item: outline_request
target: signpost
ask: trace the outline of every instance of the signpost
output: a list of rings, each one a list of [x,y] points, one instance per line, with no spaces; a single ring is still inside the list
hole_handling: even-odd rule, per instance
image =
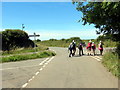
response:
[[[37,39],[35,38],[40,36],[41,35],[36,35],[35,31],[33,35],[29,35],[29,37],[34,37],[34,41]],[[36,47],[36,44],[34,42],[34,47]]]

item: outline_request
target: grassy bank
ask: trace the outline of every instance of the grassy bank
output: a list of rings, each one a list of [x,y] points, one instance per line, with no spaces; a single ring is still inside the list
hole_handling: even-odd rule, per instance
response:
[[[105,67],[107,67],[110,72],[114,75],[118,77],[120,77],[120,71],[119,73],[120,67],[119,63],[120,65],[120,60],[117,53],[113,52],[115,53],[111,52],[108,52],[104,54],[102,62]]]
[[[40,44],[36,45],[39,47],[33,48],[17,48],[16,50],[12,50],[8,52],[9,51],[3,51],[2,53],[3,57],[4,55],[17,54],[26,53],[33,52],[37,52],[46,50],[50,49],[48,47]]]
[[[7,62],[13,62],[18,61],[31,59],[42,58],[50,56],[54,56],[57,55],[53,52],[49,51],[43,51],[43,52],[31,54],[25,55],[15,55],[8,57],[3,57],[2,59],[2,63]]]

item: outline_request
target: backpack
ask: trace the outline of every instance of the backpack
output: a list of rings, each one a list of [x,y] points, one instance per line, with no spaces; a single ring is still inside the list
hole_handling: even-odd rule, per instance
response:
[[[81,50],[82,50],[82,44],[79,44],[78,48]]]
[[[102,44],[101,43],[100,48],[103,48]]]
[[[91,43],[88,43],[88,47],[91,47]]]
[[[92,49],[95,49],[95,44],[90,45],[92,46]]]
[[[74,48],[76,47],[76,43],[72,43],[73,46],[71,47]]]
[[[69,47],[70,51],[73,47],[73,44],[72,43]]]

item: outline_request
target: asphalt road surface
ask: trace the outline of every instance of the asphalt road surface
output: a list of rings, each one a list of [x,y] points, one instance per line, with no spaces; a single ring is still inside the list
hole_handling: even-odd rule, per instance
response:
[[[23,61],[18,62],[14,62],[6,63],[2,64],[2,69],[1,67],[0,71],[2,71],[2,87],[5,88],[118,88],[118,79],[111,74],[101,63],[101,56],[87,56],[85,50],[84,53],[86,55],[80,56],[78,56],[78,52],[75,53],[77,54],[73,57],[68,57],[68,52],[67,48],[65,48],[51,47],[50,49],[55,51],[57,54],[57,55],[52,57],[39,59]]]

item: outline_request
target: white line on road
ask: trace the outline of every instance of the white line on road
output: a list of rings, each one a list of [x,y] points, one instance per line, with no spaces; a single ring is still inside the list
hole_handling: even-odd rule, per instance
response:
[[[49,58],[46,58],[45,60],[40,63],[39,64],[39,65],[43,65]]]
[[[28,84],[29,83],[25,83],[22,87],[23,88],[25,88]]]
[[[37,71],[35,75],[38,75],[40,73],[38,72]]]
[[[54,57],[51,57],[50,59],[49,58],[47,58],[44,60],[45,61],[40,63],[39,65],[41,65],[41,63],[43,64],[48,64],[48,62],[50,62]],[[39,71],[36,72],[35,75],[38,75],[40,73],[40,71],[42,71],[43,70],[43,68],[40,68]],[[32,76],[32,78],[28,80],[28,82],[32,81],[35,78],[35,76]],[[22,88],[25,88],[28,85],[28,83],[26,83],[22,86]],[[43,65],[44,68],[46,65]],[[49,60],[48,59],[49,59]],[[48,61],[47,60],[48,60]],[[47,62],[46,61],[47,61]],[[46,62],[46,63],[45,62]]]
[[[101,61],[101,60],[93,56],[90,56],[93,58],[97,60],[97,61]]]
[[[34,76],[31,78],[34,79],[36,77]]]
[[[42,68],[38,69],[41,71],[44,69]]]
[[[4,70],[17,69],[22,68],[33,67],[41,65],[43,65],[43,63],[47,61],[49,58],[47,58],[38,65],[26,66],[18,67],[8,68],[0,69],[0,70]]]

